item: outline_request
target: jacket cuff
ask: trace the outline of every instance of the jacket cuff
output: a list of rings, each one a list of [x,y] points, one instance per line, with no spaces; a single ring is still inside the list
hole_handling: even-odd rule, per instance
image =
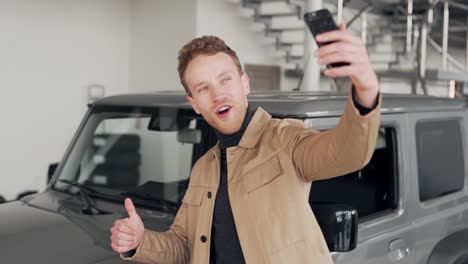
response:
[[[373,107],[371,108],[365,107],[360,104],[356,99],[354,86],[352,86],[351,93],[351,95],[350,95],[352,99],[353,107],[358,111],[361,116],[365,116],[374,111],[375,109],[380,108],[381,104],[381,96],[380,91],[377,95],[377,99]]]

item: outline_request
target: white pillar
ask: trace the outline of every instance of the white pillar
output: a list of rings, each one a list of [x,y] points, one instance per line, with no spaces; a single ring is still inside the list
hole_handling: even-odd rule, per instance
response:
[[[337,11],[337,22],[336,22],[339,26],[339,24],[343,23],[343,0],[338,0],[337,9],[338,13]]]
[[[443,71],[447,71],[448,51],[448,38],[449,18],[449,4],[448,0],[445,0],[444,3],[443,25],[443,34],[442,53],[442,67]]]
[[[362,41],[364,44],[365,46],[367,43],[367,11],[364,11],[361,16],[361,37]]]
[[[468,72],[468,16],[467,18],[466,25],[467,29],[466,36],[466,59],[465,63],[466,67],[466,71]]]
[[[304,58],[304,61],[310,60],[304,69],[304,73],[303,82],[301,86],[301,90],[308,91],[318,91],[324,88],[320,86],[320,66],[317,62],[317,60],[313,53],[317,48],[316,44],[309,29],[305,26],[305,35],[304,52],[305,56],[309,56],[309,58]],[[305,0],[305,11],[308,12],[317,10],[322,8],[322,0]]]
[[[406,53],[412,52],[411,51],[412,46],[411,44],[412,32],[413,12],[413,0],[408,0],[407,13],[407,25],[406,44]]]
[[[423,80],[425,77],[426,70],[426,66],[427,46],[427,24],[425,23],[422,24],[421,32],[421,36],[420,63],[420,75]]]

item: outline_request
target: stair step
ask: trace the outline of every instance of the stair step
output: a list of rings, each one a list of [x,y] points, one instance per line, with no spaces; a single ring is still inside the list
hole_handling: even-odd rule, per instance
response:
[[[303,30],[285,30],[281,32],[279,39],[280,42],[285,43],[304,43],[304,34],[305,34]]]
[[[397,55],[394,53],[372,53],[374,54],[369,54],[369,58],[371,61],[372,62],[392,62],[397,60]]]
[[[283,16],[275,17],[275,16],[271,18],[271,29],[277,30],[288,29],[304,29],[305,25],[303,21],[296,16]]]
[[[370,45],[372,46],[367,47],[369,53],[373,53],[390,52],[395,52],[396,47],[390,43],[377,43],[374,45]]]
[[[275,50],[271,52],[273,57],[278,59],[281,58],[285,58],[287,56],[287,52],[286,50],[276,49]]]
[[[293,57],[303,57],[304,55],[304,45],[302,44],[293,44],[292,46],[291,44],[290,55]]]
[[[259,7],[258,11],[260,15],[264,16],[285,15],[293,15],[297,14],[297,9],[289,4],[285,2],[279,1],[274,1],[272,2],[262,2]]]
[[[389,70],[390,68],[390,67],[388,63],[372,63],[373,69],[376,71],[382,71]]]

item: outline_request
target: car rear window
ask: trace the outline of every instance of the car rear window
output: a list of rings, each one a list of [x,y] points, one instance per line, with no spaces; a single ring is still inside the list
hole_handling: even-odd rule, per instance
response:
[[[420,201],[425,201],[433,199],[461,190],[464,185],[465,173],[462,136],[460,122],[459,120],[436,120],[434,121],[421,121],[416,124],[417,157],[419,185],[419,193]]]

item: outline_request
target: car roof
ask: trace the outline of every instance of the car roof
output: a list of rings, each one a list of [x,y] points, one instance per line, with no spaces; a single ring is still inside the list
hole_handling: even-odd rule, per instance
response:
[[[348,95],[343,93],[319,92],[287,91],[259,91],[251,93],[248,97],[250,107],[254,109],[260,106],[274,116],[291,117],[298,117],[302,118],[320,116],[338,116],[342,114]],[[381,112],[386,113],[420,112],[431,111],[441,111],[463,109],[466,104],[464,99],[458,98],[454,99],[422,95],[394,94],[382,94],[383,100]],[[166,107],[186,109],[192,109],[186,99],[186,95],[184,91],[161,91],[148,93],[116,95],[100,99],[92,103],[93,106],[120,106],[143,107]]]

